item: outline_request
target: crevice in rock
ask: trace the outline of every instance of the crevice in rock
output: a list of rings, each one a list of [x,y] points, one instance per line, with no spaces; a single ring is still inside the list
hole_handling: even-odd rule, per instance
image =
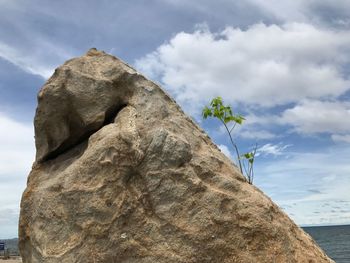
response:
[[[47,161],[52,160],[65,153],[89,139],[89,137],[105,126],[113,122],[116,117],[121,110],[127,106],[127,104],[117,104],[117,106],[114,106],[107,109],[105,113],[105,118],[103,124],[97,127],[94,123],[85,127],[84,126],[84,131],[80,134],[76,135],[76,130],[81,130],[82,125],[80,120],[73,120],[74,117],[70,117],[71,119],[67,121],[70,123],[69,127],[71,131],[72,136],[65,141],[55,150],[49,153],[45,156],[38,162],[42,163]],[[71,116],[77,116],[79,115],[71,114]]]
[[[126,104],[122,104],[118,106],[110,107],[110,108],[106,110],[105,115],[105,119],[101,128],[103,128],[102,127],[114,122],[114,120],[120,111],[128,105]]]

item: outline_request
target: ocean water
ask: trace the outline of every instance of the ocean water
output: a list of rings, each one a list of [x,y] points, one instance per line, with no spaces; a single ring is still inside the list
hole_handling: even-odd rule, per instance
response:
[[[313,238],[326,253],[329,257],[333,259],[337,263],[350,263],[350,225],[345,225],[343,226],[328,226],[306,227],[302,227],[306,232],[313,237]]]

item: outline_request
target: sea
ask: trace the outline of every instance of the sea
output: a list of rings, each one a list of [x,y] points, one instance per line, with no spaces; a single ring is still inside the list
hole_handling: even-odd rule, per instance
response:
[[[345,225],[341,226],[324,226],[302,227],[318,244],[326,253],[329,257],[333,259],[337,263],[350,263],[350,225]]]

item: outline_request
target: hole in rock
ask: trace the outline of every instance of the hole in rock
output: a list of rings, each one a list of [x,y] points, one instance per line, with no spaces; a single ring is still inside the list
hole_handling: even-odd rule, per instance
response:
[[[103,127],[113,122],[115,118],[121,110],[127,106],[126,104],[118,104],[117,106],[111,107],[105,111],[105,118],[103,124],[98,126],[94,123],[90,124],[91,125],[84,126],[82,121],[77,117],[73,117],[79,115],[73,114],[68,117],[69,128],[71,136],[60,145],[57,149],[53,151],[48,153],[41,161],[42,162],[48,161],[54,159],[59,156],[69,151],[75,147],[88,140],[90,136],[95,133]]]

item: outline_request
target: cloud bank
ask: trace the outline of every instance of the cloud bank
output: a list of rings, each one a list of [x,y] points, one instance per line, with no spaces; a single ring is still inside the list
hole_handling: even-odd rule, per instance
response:
[[[267,116],[274,125],[286,125],[292,126],[292,131],[302,134],[329,133],[335,142],[348,141],[347,137],[350,133],[350,125],[343,120],[349,119],[349,104],[338,99],[350,91],[350,82],[346,73],[350,61],[347,55],[350,50],[350,31],[342,30],[332,30],[315,26],[305,23],[288,23],[281,25],[267,25],[260,23],[243,30],[239,28],[227,27],[222,31],[215,33],[211,32],[207,27],[202,25],[192,33],[180,32],[167,42],[161,45],[153,52],[136,61],[137,68],[151,77],[160,81],[191,115],[198,116],[203,105],[213,97],[222,96],[228,104],[240,105],[244,108],[254,108],[256,112],[264,112],[282,106],[282,111]],[[257,126],[255,122],[250,122],[241,132],[241,138],[270,139],[276,137],[275,133]],[[257,114],[255,119],[261,119],[262,114]]]
[[[175,35],[171,40],[136,62],[136,67],[153,78],[159,79],[179,101],[184,102],[200,103],[214,96],[222,96],[229,102],[247,103],[264,107],[272,107],[298,101],[302,99],[312,99],[335,98],[349,90],[349,82],[342,72],[343,67],[350,62],[346,55],[350,48],[350,32],[344,31],[337,32],[324,29],[320,29],[308,24],[296,23],[292,23],[279,26],[275,25],[256,24],[243,31],[239,28],[228,27],[219,33],[212,33],[206,28],[201,28],[192,33],[181,32]]]

